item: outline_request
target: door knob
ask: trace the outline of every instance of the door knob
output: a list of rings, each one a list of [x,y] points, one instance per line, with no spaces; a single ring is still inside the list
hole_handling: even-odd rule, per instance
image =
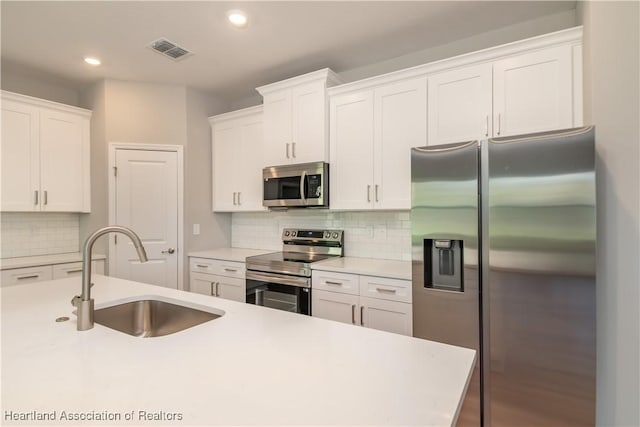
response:
[[[172,254],[176,251],[175,250],[174,248],[169,248],[169,249],[165,251],[161,251],[161,253],[165,253]]]

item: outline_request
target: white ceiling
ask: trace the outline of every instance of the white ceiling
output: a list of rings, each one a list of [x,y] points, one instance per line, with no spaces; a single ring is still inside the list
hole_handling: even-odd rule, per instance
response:
[[[453,41],[498,28],[575,8],[575,1],[362,1],[230,2],[208,1],[193,2],[187,1],[2,1],[1,6],[1,59],[3,63],[37,70],[66,79],[79,87],[104,78],[187,85],[226,98],[246,96],[255,87],[325,67],[340,72]],[[196,54],[179,62],[174,62],[145,47],[158,37],[165,37]],[[248,28],[241,30],[231,27],[226,20],[226,12],[231,9],[242,9],[248,13],[250,21]],[[81,60],[87,54],[101,58],[103,65],[93,68]]]

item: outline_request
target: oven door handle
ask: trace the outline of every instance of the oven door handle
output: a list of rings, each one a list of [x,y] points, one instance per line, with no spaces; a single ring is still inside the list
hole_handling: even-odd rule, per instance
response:
[[[254,280],[267,282],[277,284],[287,285],[299,287],[304,288],[310,288],[310,282],[309,278],[303,277],[287,276],[256,271],[246,270],[246,280]]]

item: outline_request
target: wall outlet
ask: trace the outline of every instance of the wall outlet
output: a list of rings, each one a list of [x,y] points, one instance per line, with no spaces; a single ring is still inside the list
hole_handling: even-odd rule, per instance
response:
[[[200,235],[200,224],[193,224],[193,235]]]

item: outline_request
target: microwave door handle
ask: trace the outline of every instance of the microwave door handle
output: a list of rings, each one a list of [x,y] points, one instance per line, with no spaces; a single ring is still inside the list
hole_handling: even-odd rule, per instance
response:
[[[305,187],[306,179],[307,174],[306,171],[303,171],[300,178],[300,192],[303,205],[306,205],[307,203],[305,191]]]

